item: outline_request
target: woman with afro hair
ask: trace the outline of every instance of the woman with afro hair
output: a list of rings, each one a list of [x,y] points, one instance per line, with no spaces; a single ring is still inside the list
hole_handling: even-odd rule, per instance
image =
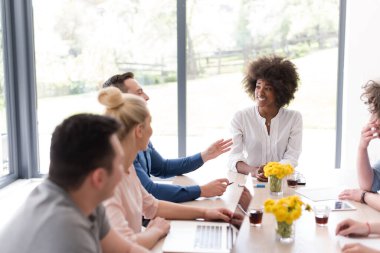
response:
[[[300,113],[296,111],[283,108],[291,102],[298,87],[299,77],[295,65],[290,61],[284,58],[277,56],[266,56],[257,59],[249,64],[247,70],[243,83],[246,92],[256,103],[254,105],[237,112],[234,116],[231,123],[231,129],[233,144],[230,154],[228,165],[231,170],[246,174],[250,173],[260,181],[268,181],[263,174],[262,168],[266,163],[274,161],[286,164],[290,164],[294,167],[297,166],[302,146],[302,117]]]

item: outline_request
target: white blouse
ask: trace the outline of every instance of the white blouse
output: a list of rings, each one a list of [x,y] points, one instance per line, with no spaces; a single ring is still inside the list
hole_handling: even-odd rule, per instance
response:
[[[265,123],[265,119],[259,113],[256,105],[237,112],[234,116],[231,123],[231,129],[233,144],[229,155],[228,166],[232,171],[236,171],[236,163],[242,161],[251,166],[257,167],[272,161],[283,163],[289,163],[296,168],[302,147],[302,117],[300,113],[296,111],[281,108],[276,116],[271,121],[269,136]]]

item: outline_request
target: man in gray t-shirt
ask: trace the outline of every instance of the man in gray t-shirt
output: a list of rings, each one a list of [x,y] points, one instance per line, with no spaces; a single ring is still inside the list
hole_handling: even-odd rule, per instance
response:
[[[132,242],[127,241],[116,233],[109,225],[104,208],[100,203],[112,195],[115,187],[121,178],[123,166],[123,150],[120,143],[115,134],[120,126],[115,120],[103,116],[87,114],[78,114],[67,119],[55,129],[52,137],[50,155],[51,160],[48,179],[34,189],[23,205],[0,233],[0,253],[64,253],[83,252],[90,253],[113,252],[147,252],[147,250]]]
[[[19,252],[101,252],[100,248],[99,239],[102,240],[109,231],[110,227],[106,218],[104,208],[100,205],[87,217],[82,213],[64,190],[48,179],[35,188],[9,224],[1,238],[2,244],[0,247],[2,252]],[[17,244],[17,250],[14,248]]]

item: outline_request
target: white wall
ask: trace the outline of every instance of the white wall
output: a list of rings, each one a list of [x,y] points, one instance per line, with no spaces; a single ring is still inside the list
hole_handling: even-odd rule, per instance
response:
[[[369,80],[380,76],[380,0],[363,0],[359,1],[353,0],[347,0],[346,32],[345,62],[344,79],[343,118],[343,134],[342,157],[342,168],[355,169],[356,155],[359,138],[361,129],[368,120],[369,114],[365,105],[360,99],[362,91],[361,86]],[[371,160],[380,158],[380,141],[378,140],[370,144],[370,154]]]

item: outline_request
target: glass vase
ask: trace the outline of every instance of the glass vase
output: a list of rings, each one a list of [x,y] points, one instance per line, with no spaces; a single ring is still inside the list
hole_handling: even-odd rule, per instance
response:
[[[269,186],[271,195],[278,196],[284,195],[283,194],[283,179],[277,178],[278,177],[271,175],[273,176],[269,176]]]
[[[291,243],[294,241],[295,231],[295,222],[293,222],[290,224],[284,221],[285,222],[279,222],[277,221],[276,235],[278,240],[282,243]]]

